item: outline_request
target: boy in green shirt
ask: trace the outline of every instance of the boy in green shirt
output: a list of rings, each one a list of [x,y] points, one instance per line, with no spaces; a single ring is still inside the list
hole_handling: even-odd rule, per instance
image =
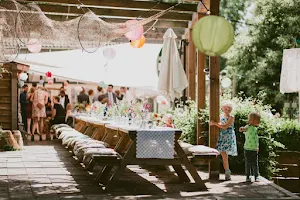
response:
[[[252,171],[252,175],[254,175],[255,179],[255,181],[260,181],[258,180],[259,172],[258,162],[259,142],[257,128],[259,126],[261,117],[258,113],[254,112],[253,112],[249,114],[248,119],[248,125],[239,129],[240,132],[245,132],[245,141],[244,148],[245,162],[246,182],[251,182],[250,175]]]

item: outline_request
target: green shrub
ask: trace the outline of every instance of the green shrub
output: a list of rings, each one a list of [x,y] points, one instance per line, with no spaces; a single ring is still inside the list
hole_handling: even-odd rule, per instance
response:
[[[261,123],[258,129],[258,133],[260,138],[260,150],[259,154],[260,172],[263,177],[270,177],[276,170],[275,154],[276,150],[284,148],[283,145],[275,140],[274,136],[278,134],[282,129],[279,129],[278,124],[283,120],[275,119],[270,113],[270,106],[263,105],[260,101],[249,98],[244,99],[238,98],[230,99],[234,109],[232,114],[235,116],[235,128],[238,150],[238,156],[234,157],[230,157],[230,167],[234,173],[244,173],[244,151],[243,147],[245,138],[243,133],[238,132],[240,127],[247,125],[248,114],[253,111],[255,111],[261,114]],[[184,140],[192,144],[196,144],[196,125],[197,115],[206,129],[203,135],[206,139],[206,146],[208,143],[208,137],[207,139],[208,132],[209,108],[202,110],[198,113],[196,110],[196,106],[193,101],[189,101],[188,106],[183,106],[183,105],[176,107],[174,111],[170,111],[174,116],[174,122],[177,127],[183,131],[183,140]],[[226,96],[221,99],[222,102],[227,101]],[[298,130],[300,130],[300,124]]]
[[[300,151],[300,124],[298,121],[294,120],[282,120],[277,123],[277,131],[275,135],[274,136],[275,140],[276,140],[285,145],[286,149],[292,151]]]
[[[171,109],[167,111],[167,113],[171,113],[173,116],[174,123],[178,129],[182,130],[181,140],[182,138],[182,140],[191,144],[196,144],[196,122],[198,115],[196,105],[194,101],[189,100],[185,106],[182,102],[175,107],[175,109]]]

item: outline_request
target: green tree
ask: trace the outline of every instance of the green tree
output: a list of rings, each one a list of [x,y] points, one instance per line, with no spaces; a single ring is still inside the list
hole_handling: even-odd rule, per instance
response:
[[[248,0],[232,0],[228,1],[222,0],[220,2],[220,15],[230,21],[234,29],[235,33],[237,33],[239,29],[240,26],[244,24],[240,23],[243,22],[247,12],[247,9],[250,5],[251,2]],[[222,71],[226,66],[227,59],[223,55],[221,58],[221,65],[220,67]]]
[[[282,102],[283,98],[279,91],[279,84],[283,52],[283,49],[295,47],[295,40],[299,32],[300,18],[299,10],[300,4],[300,0],[255,0],[256,7],[253,16],[247,23],[249,24],[247,32],[238,36],[234,45],[227,54],[226,57],[228,59],[227,64],[237,79],[237,90],[242,91],[248,96],[256,97],[261,92],[266,93],[265,102],[274,106],[275,105]]]

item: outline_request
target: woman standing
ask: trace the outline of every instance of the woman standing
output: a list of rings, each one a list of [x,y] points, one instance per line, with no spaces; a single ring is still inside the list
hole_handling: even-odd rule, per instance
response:
[[[35,90],[33,87],[30,90],[30,91],[27,97],[28,102],[27,107],[27,133],[28,135],[32,135],[31,128],[32,112],[32,102],[31,100]]]
[[[32,97],[32,102],[33,106],[32,108],[33,126],[32,135],[31,140],[34,141],[34,134],[36,130],[39,135],[40,139],[41,142],[42,140],[42,135],[44,127],[44,118],[46,118],[46,112],[45,105],[47,104],[48,100],[48,93],[42,88],[38,88],[34,93]],[[40,126],[40,130],[39,128]]]

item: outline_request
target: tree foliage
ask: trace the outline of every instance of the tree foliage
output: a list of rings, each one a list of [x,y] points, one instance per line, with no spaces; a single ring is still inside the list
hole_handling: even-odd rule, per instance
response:
[[[266,93],[265,103],[268,103],[274,106],[277,103],[283,100],[282,96],[279,92],[279,84],[283,52],[283,49],[291,48],[295,46],[295,39],[299,33],[300,21],[300,16],[299,12],[300,2],[299,0],[256,0],[255,3],[256,7],[253,14],[253,17],[247,21],[248,25],[248,29],[246,33],[241,34],[237,37],[234,45],[226,55],[227,60],[227,64],[237,79],[237,90],[242,91],[248,96],[254,97],[262,91]]]

